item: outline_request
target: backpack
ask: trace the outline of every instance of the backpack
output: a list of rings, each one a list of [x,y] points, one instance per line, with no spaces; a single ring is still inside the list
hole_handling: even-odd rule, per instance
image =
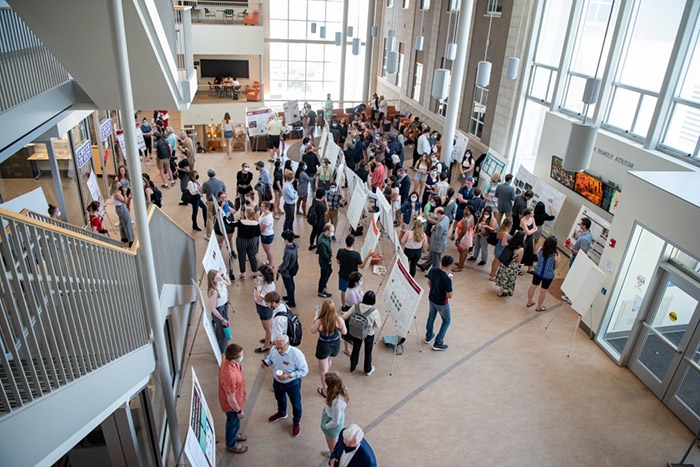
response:
[[[155,185],[150,179],[149,181],[149,187],[150,187],[152,191],[151,200],[157,207],[162,208],[163,204],[162,199],[162,193]]]
[[[311,206],[307,213],[307,221],[310,225],[314,226],[317,224],[318,218],[318,205],[314,199],[314,201]]]
[[[287,319],[287,335],[289,338],[289,344],[296,347],[300,345],[302,338],[302,326],[299,319],[298,315],[294,313],[285,305],[286,311],[279,312],[275,314],[273,318],[279,316],[284,313]]]
[[[368,336],[370,328],[368,317],[369,315],[375,308],[371,307],[364,313],[360,313],[359,304],[356,304],[354,313],[350,317],[347,324],[348,334],[354,338],[363,340]]]
[[[296,260],[293,265],[290,266],[288,270],[289,274],[293,277],[296,276],[299,270],[299,265],[298,260]]]
[[[449,183],[449,172],[450,166],[448,163],[444,162],[440,162],[441,166],[441,174],[446,176]]]

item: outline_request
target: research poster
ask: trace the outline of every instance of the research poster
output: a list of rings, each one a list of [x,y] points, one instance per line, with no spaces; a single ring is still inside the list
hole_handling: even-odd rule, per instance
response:
[[[379,213],[375,213],[372,218],[365,236],[363,245],[360,252],[361,257],[363,261],[368,255],[376,249],[378,241],[380,236],[380,232],[378,224],[379,217]],[[368,262],[365,267],[369,266],[369,262]]]
[[[363,185],[360,183],[355,183],[355,184],[348,206],[346,214],[347,219],[353,229],[356,229],[362,215],[367,199],[367,195]]]
[[[328,141],[328,146],[325,157],[329,160],[331,167],[335,167],[338,161],[339,156],[341,152],[340,147],[332,141]]]
[[[586,207],[582,206],[567,237],[565,244],[566,248],[572,248],[576,242],[581,233],[581,229],[579,225],[580,219],[585,218],[590,219],[591,223],[592,242],[587,252],[587,256],[597,265],[599,264],[603,251],[608,242],[611,225],[608,221],[599,216]]]
[[[204,272],[205,276],[210,270],[217,270],[225,274],[227,270],[225,260],[217,241],[215,235],[212,235],[208,243],[202,262]]]
[[[396,324],[396,331],[399,336],[404,337],[407,335],[423,293],[423,289],[420,286],[410,275],[406,265],[398,255],[390,274],[383,292],[383,301],[387,311]],[[387,333],[391,333],[390,329]]]
[[[393,218],[391,204],[387,201],[385,196],[378,190],[376,198],[376,203],[380,210],[379,212],[381,216],[380,220],[383,230],[388,232],[389,230],[393,229]]]
[[[551,215],[555,216],[555,219],[544,223],[544,230],[548,232],[554,232],[554,226],[563,206],[566,196],[542,180],[539,180],[533,189],[534,195],[531,205],[534,206],[537,202],[542,201],[545,205],[546,212]]]
[[[324,153],[326,150],[326,145],[328,141],[328,131],[327,127],[324,126],[322,130],[318,147],[319,149],[317,154],[321,159],[325,156]]]
[[[469,139],[463,134],[457,130],[455,133],[455,142],[453,150],[456,156],[454,161],[461,163],[468,146]]]
[[[341,161],[339,166],[337,167],[334,180],[338,189],[342,189],[340,188],[343,187],[345,179],[345,166],[344,162]]]
[[[352,171],[346,164],[345,169],[345,176],[347,180],[348,184],[348,193],[353,194],[356,185],[362,185],[362,181],[357,175],[354,171]]]
[[[213,326],[210,314],[207,309],[207,305],[202,292],[198,287],[198,293],[203,312],[202,313],[203,326],[209,342],[211,346],[213,352],[218,364],[221,365],[222,355],[219,349],[218,343],[215,332]]]
[[[268,108],[263,108],[246,112],[246,124],[249,136],[255,136],[266,135],[267,131],[265,127],[269,119],[272,114],[272,110]]]
[[[297,100],[291,100],[283,103],[284,117],[287,125],[290,125],[301,122],[301,116]]]
[[[513,186],[515,190],[516,195],[520,195],[526,191],[533,190],[538,178],[531,173],[521,165],[520,165],[513,182]]]
[[[479,178],[479,187],[483,190],[490,181],[491,177],[496,173],[499,173],[504,176],[503,172],[507,162],[491,149],[490,148],[481,166],[481,170]]]
[[[195,373],[194,368],[192,368],[192,395],[187,435],[185,443],[184,451],[192,466],[197,467],[212,467],[216,466],[215,431],[213,417],[210,411],[202,390]]]

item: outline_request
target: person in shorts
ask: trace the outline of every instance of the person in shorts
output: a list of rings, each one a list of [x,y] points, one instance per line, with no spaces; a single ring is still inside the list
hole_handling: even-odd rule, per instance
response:
[[[533,273],[532,284],[528,290],[528,297],[527,308],[536,304],[533,300],[535,291],[541,284],[541,289],[538,297],[537,306],[535,310],[539,312],[547,310],[543,305],[546,296],[546,292],[555,276],[555,272],[559,263],[559,255],[557,251],[557,240],[555,236],[550,236],[545,241],[542,247],[537,253],[537,264]]]
[[[325,299],[321,306],[316,308],[316,314],[311,327],[311,332],[319,335],[316,348],[315,355],[318,361],[320,377],[322,386],[317,389],[317,392],[324,397],[326,397],[326,389],[325,374],[329,371],[331,364],[331,358],[337,356],[340,350],[340,337],[347,332],[345,322],[340,314],[336,312],[333,300]]]
[[[341,302],[343,311],[347,310],[345,299],[345,293],[347,289],[348,279],[351,273],[358,271],[360,268],[364,268],[368,260],[372,257],[373,252],[368,253],[367,257],[363,260],[359,252],[355,251],[353,247],[355,242],[355,236],[349,233],[345,239],[346,247],[339,249],[336,255],[336,260],[339,267],[338,275],[339,279],[339,289],[341,293]]]

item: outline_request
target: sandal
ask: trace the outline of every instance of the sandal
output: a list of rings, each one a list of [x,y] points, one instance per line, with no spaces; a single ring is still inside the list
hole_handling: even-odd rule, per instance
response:
[[[238,433],[237,438],[237,442],[244,442],[248,439],[246,435],[241,433]]]
[[[247,446],[241,445],[236,445],[233,447],[226,447],[226,450],[233,453],[243,453],[247,452],[248,448]]]
[[[462,268],[454,267],[450,270],[453,272],[462,272]]]
[[[257,347],[259,348],[254,349],[254,352],[259,354],[268,352],[270,350],[269,346],[268,348]]]
[[[495,281],[495,279],[496,277],[492,275],[489,276],[489,281]]]
[[[507,292],[508,296],[512,296],[513,295],[513,291],[509,291]]]
[[[343,353],[348,356],[351,356],[351,352],[347,351],[348,350],[343,350]]]
[[[318,387],[317,390],[318,394],[325,398],[327,397],[325,393],[323,391],[322,387]]]
[[[530,302],[526,304],[526,308],[527,306],[528,308],[534,306],[535,304],[535,302]]]
[[[546,311],[546,307],[539,307],[534,310],[537,312],[541,312]]]
[[[506,297],[508,296],[507,293],[503,292],[505,293],[497,293],[497,296],[500,297]]]

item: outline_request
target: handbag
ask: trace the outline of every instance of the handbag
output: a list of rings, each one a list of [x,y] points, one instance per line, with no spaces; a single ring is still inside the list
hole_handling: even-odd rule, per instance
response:
[[[487,243],[491,245],[497,245],[498,242],[497,233],[496,231],[492,231],[487,237]]]
[[[505,247],[501,253],[498,258],[499,262],[505,266],[507,266],[510,264],[514,257],[514,253],[513,252],[510,248],[506,247]]]
[[[273,195],[271,187],[269,185],[265,185],[265,189],[263,195],[263,201],[272,201],[273,197]]]

